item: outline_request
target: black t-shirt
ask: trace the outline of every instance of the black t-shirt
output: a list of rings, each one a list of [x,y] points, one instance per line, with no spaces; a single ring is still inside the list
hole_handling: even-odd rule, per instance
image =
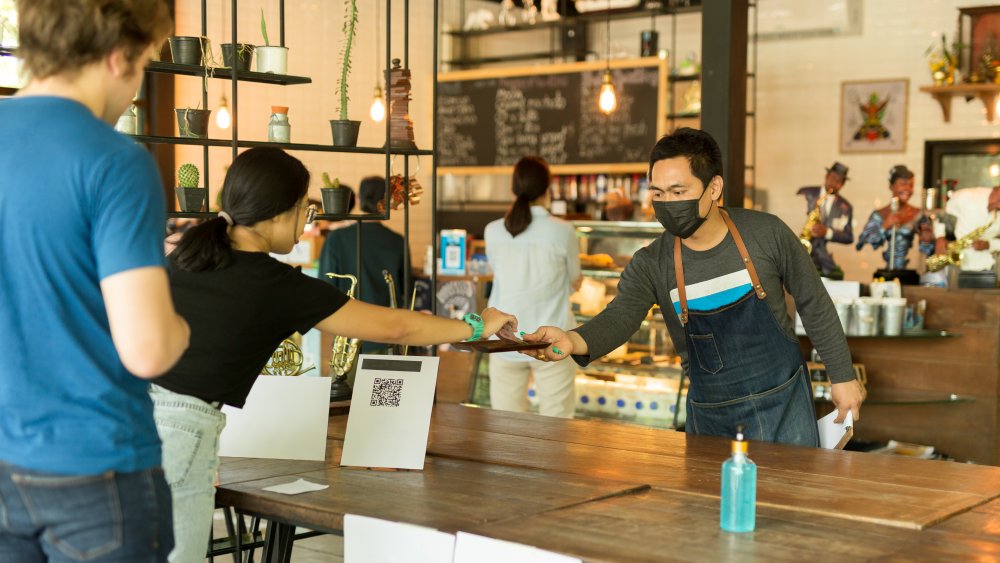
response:
[[[219,270],[193,273],[175,269],[171,274],[171,288],[176,309],[191,327],[190,346],[176,365],[166,374],[153,382],[172,391],[197,397],[207,401],[220,401],[238,407],[243,406],[253,384],[279,344],[295,332],[304,333],[335,312],[348,301],[348,297],[335,287],[274,259],[265,253],[235,251],[231,265]]]

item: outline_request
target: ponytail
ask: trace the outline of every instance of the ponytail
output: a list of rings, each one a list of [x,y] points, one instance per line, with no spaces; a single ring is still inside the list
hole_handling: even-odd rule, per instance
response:
[[[532,219],[530,208],[530,202],[526,196],[518,195],[514,202],[505,215],[504,226],[513,238],[517,236],[529,227]]]
[[[193,227],[184,234],[169,258],[173,266],[181,271],[196,272],[216,270],[226,267],[232,261],[232,250],[231,241],[227,232],[228,222],[222,217],[216,217]]]
[[[512,185],[512,190],[516,197],[515,201],[506,214],[504,224],[508,232],[515,238],[530,226],[532,219],[530,207],[532,202],[543,196],[548,189],[550,182],[550,173],[546,161],[540,157],[534,156],[527,156],[522,158],[515,164]]]

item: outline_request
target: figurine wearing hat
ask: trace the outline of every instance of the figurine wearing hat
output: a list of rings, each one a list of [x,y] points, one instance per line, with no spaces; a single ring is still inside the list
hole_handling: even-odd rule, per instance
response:
[[[860,250],[866,243],[877,249],[886,243],[886,249],[882,254],[888,272],[904,272],[908,262],[907,255],[913,244],[914,237],[918,236],[920,252],[929,256],[934,250],[934,238],[930,220],[916,207],[909,204],[914,190],[914,173],[904,165],[899,164],[889,170],[889,188],[892,195],[889,205],[873,211],[857,241],[856,248]],[[914,272],[909,278],[917,278]],[[892,273],[891,277],[900,277]]]
[[[801,187],[796,194],[806,197],[808,219],[802,235],[803,240],[810,242],[810,254],[814,264],[823,276],[835,279],[843,279],[843,272],[835,262],[827,246],[829,242],[844,244],[850,244],[854,241],[852,223],[853,209],[851,204],[839,194],[848,178],[848,167],[841,162],[835,162],[826,171],[824,186]]]

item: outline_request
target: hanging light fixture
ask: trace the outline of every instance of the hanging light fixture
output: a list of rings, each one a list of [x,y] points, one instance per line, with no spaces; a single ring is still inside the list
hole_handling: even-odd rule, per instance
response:
[[[608,0],[606,19],[606,68],[602,76],[602,82],[599,95],[598,104],[599,108],[604,114],[609,115],[614,112],[617,107],[617,97],[612,80],[612,76],[610,68],[610,44],[611,40],[610,29],[610,15],[611,5],[610,0]]]
[[[379,123],[385,118],[386,113],[386,109],[383,92],[380,82],[378,69],[379,67],[379,47],[380,43],[379,34],[379,8],[380,0],[375,0],[376,9],[375,16],[375,28],[376,62],[375,66],[376,72],[376,82],[372,104],[370,110],[370,117],[374,122]]]
[[[225,88],[223,87],[218,109],[216,112],[216,125],[221,129],[228,129],[231,125],[231,115],[228,108],[228,101],[225,94]],[[224,32],[224,26],[221,22],[224,22],[224,18],[222,17],[225,13],[225,9],[224,0],[220,0],[220,27],[222,28],[222,32],[219,33],[221,38]],[[232,58],[236,58],[235,52]]]

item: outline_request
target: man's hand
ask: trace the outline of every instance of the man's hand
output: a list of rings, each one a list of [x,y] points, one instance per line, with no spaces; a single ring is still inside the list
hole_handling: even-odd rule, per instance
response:
[[[975,250],[979,251],[983,251],[988,250],[990,246],[988,241],[980,239],[976,239],[971,243],[971,247]]]
[[[542,350],[530,350],[521,352],[541,361],[558,361],[563,359],[574,353],[574,345],[573,340],[568,332],[556,327],[548,326],[544,326],[532,333],[522,335],[523,340],[527,342],[549,342],[550,346]],[[580,350],[575,353],[581,353]]]
[[[813,225],[811,229],[811,235],[817,238],[821,238],[825,237],[826,233],[827,233],[828,229],[825,225],[818,223]]]
[[[514,334],[517,328],[517,319],[513,316],[494,308],[490,307],[482,311],[481,316],[484,325],[481,338],[487,338],[494,334],[509,339],[514,339]]]
[[[855,380],[847,382],[837,383],[832,385],[831,389],[832,401],[839,412],[835,421],[837,423],[842,423],[846,416],[848,410],[852,411],[854,421],[860,420],[860,407],[866,396],[866,391],[859,381]]]

